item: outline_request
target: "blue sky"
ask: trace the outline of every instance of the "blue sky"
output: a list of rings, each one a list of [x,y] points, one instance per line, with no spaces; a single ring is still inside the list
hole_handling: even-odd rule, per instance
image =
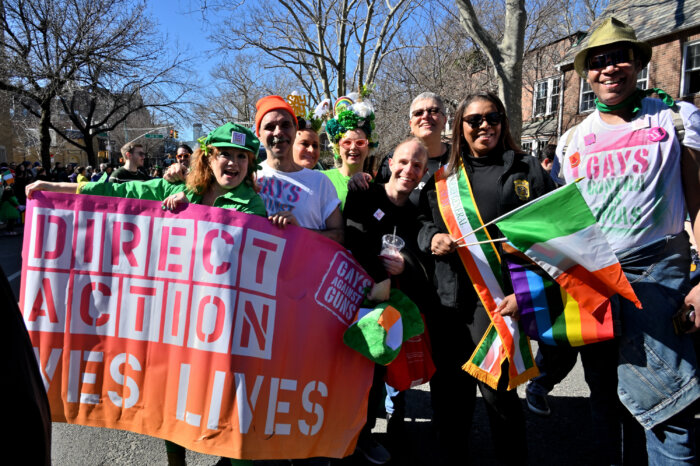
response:
[[[177,44],[180,50],[186,55],[196,57],[195,64],[199,72],[198,79],[200,83],[205,84],[210,81],[209,71],[217,62],[217,58],[209,58],[215,45],[208,40],[208,32],[205,28],[200,7],[201,3],[196,0],[148,0],[148,9],[152,18],[157,24],[161,33],[167,35],[168,39],[173,45]],[[180,138],[188,140],[192,138],[191,121],[185,127],[179,128]]]
[[[182,48],[188,47],[193,52],[204,52],[213,48],[215,46],[207,39],[208,31],[205,31],[199,2],[190,0],[149,0],[148,9],[153,20],[157,22],[161,32],[166,33],[171,40],[177,40]]]

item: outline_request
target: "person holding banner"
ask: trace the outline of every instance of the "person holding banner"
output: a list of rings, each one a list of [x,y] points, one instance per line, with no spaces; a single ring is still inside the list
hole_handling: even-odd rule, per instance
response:
[[[595,96],[596,109],[582,122],[564,133],[557,147],[552,176],[562,183],[571,183],[583,177],[578,186],[618,259],[644,309],[639,310],[629,301],[620,299],[616,310],[622,332],[607,360],[615,361],[616,371],[608,379],[613,382],[610,396],[616,396],[644,429],[649,464],[696,464],[693,404],[700,396],[697,372],[697,359],[689,333],[700,329],[700,284],[691,289],[689,273],[691,263],[688,236],[684,231],[684,220],[689,213],[695,240],[700,238],[700,111],[690,103],[675,101],[661,89],[637,90],[637,76],[652,59],[652,46],[638,40],[632,27],[614,17],[605,19],[575,56],[574,67],[578,74],[589,83]],[[643,438],[637,444],[629,445],[629,436],[624,435],[624,451],[644,451]],[[648,98],[655,93],[659,98]]]
[[[259,141],[251,131],[244,127],[233,123],[228,123],[216,129],[200,140],[201,147],[197,149],[185,183],[170,183],[162,179],[155,179],[144,182],[109,183],[95,182],[86,182],[78,185],[77,193],[163,201],[163,208],[174,210],[179,204],[189,202],[211,206],[225,208],[265,217],[266,211],[262,200],[255,190],[256,155],[259,148]],[[65,183],[37,181],[27,186],[26,193],[30,200],[34,191],[48,191],[70,193],[76,192],[75,183]],[[185,448],[165,440],[169,465],[185,465]],[[252,464],[252,461],[231,459],[231,464],[242,465]]]
[[[200,141],[201,146],[195,153],[195,159],[184,183],[170,183],[161,178],[139,183],[105,183],[89,182],[78,185],[77,193],[163,201],[164,208],[175,209],[178,204],[187,202],[231,209],[241,212],[264,216],[266,212],[261,198],[255,191],[255,173],[257,165],[255,159],[260,144],[258,139],[245,127],[232,123],[228,123],[211,132]],[[26,193],[29,199],[33,191],[48,191],[68,193],[76,193],[76,184],[37,181],[26,187]]]
[[[500,266],[500,248],[493,241],[503,236],[494,225],[480,229],[485,223],[554,189],[555,185],[536,159],[522,152],[511,137],[504,104],[493,93],[481,92],[469,96],[461,102],[455,113],[451,154],[448,165],[437,171],[421,192],[419,206],[421,227],[417,243],[425,253],[432,253],[435,261],[434,281],[441,304],[426,315],[436,372],[431,381],[431,391],[434,419],[444,464],[464,463],[470,457],[465,444],[469,436],[478,385],[486,403],[496,455],[505,465],[526,463],[527,451],[524,414],[516,391],[508,391],[537,373],[526,338],[517,325],[518,309],[507,274]]]
[[[329,179],[319,172],[302,167],[294,161],[293,150],[298,124],[297,118],[291,105],[280,96],[270,95],[260,99],[256,104],[255,129],[267,153],[267,159],[261,163],[257,181],[260,187],[260,194],[264,201],[271,223],[283,228],[290,224],[316,231],[320,234],[340,243],[343,241],[343,221],[339,206],[340,202]]]

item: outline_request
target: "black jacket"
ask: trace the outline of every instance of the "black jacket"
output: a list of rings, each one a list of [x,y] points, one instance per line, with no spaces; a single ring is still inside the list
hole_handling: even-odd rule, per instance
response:
[[[392,287],[400,289],[417,305],[422,312],[426,312],[429,306],[435,302],[435,295],[431,291],[431,285],[425,269],[419,259],[423,254],[419,251],[416,240],[420,226],[417,221],[417,207],[408,202],[402,206],[395,206],[387,196],[384,186],[373,182],[367,190],[349,190],[343,214],[346,222],[345,245],[376,282],[389,278],[379,258],[382,242],[382,236],[394,232],[406,242],[401,252],[405,262],[404,272],[392,278]]]
[[[551,178],[542,168],[537,158],[524,154],[517,154],[512,151],[507,151],[502,156],[504,161],[503,172],[499,179],[499,193],[497,211],[500,216],[556,188],[555,184]],[[455,308],[473,308],[478,299],[457,251],[445,256],[433,256],[435,262],[434,283],[443,306]],[[430,255],[431,240],[436,233],[449,233],[439,211],[434,175],[422,190],[419,205],[419,220],[421,227],[418,237],[419,248]],[[469,177],[473,172],[468,162],[465,167]],[[511,284],[506,283],[504,293]]]

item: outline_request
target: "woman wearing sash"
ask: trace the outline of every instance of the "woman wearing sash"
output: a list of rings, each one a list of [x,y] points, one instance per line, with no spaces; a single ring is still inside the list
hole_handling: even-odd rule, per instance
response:
[[[467,97],[457,108],[453,126],[452,149],[448,164],[436,172],[421,193],[419,219],[422,225],[418,239],[419,247],[435,259],[434,283],[440,299],[440,307],[426,314],[437,372],[430,381],[434,419],[444,464],[464,464],[469,458],[467,445],[478,385],[486,405],[496,456],[504,464],[524,464],[528,458],[524,414],[516,391],[511,389],[530,378],[536,371],[528,345],[520,345],[520,334],[517,329],[518,310],[507,273],[500,265],[500,243],[489,242],[503,236],[494,225],[478,228],[494,219],[555,188],[555,184],[541,167],[537,159],[521,152],[511,136],[504,106],[497,96],[484,91]]]

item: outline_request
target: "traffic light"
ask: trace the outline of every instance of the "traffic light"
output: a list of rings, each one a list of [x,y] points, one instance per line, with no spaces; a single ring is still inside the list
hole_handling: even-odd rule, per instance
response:
[[[170,138],[173,138],[174,136],[174,131],[175,130],[171,129],[170,128],[169,133]]]
[[[178,137],[178,132],[176,129],[174,132],[174,138],[177,139]]]

